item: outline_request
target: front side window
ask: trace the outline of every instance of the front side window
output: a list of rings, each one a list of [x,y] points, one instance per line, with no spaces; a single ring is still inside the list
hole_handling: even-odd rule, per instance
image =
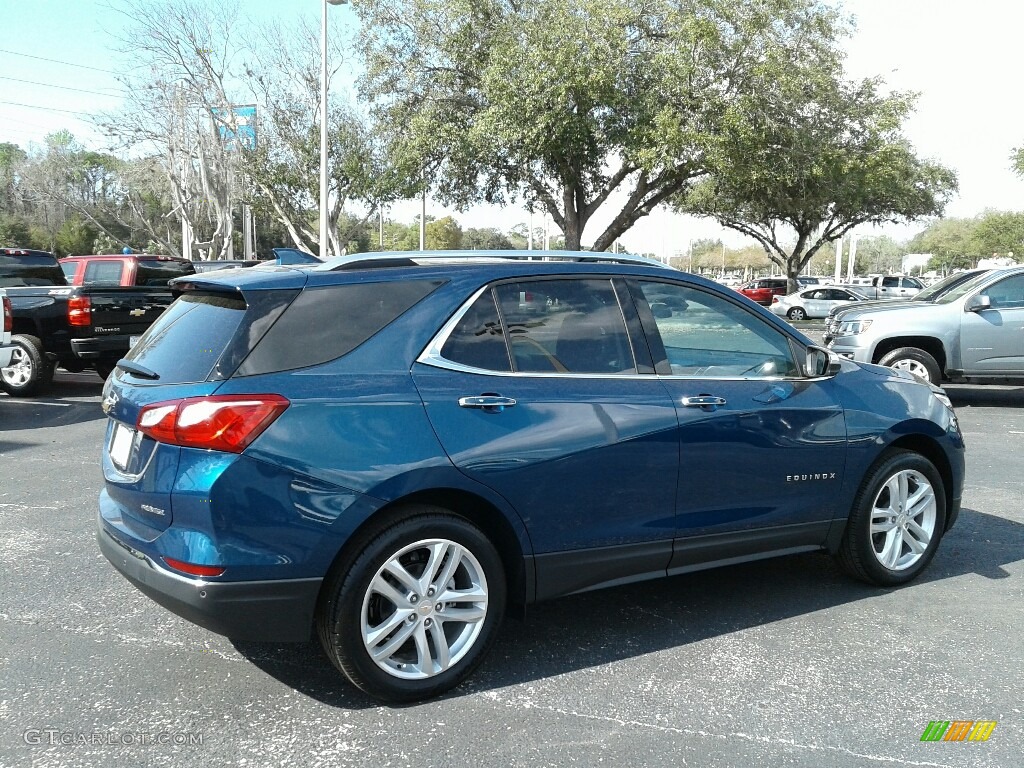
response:
[[[643,315],[649,310],[660,338],[651,339],[657,372],[661,374],[705,378],[771,378],[800,375],[787,336],[757,316],[719,296],[682,285],[637,280],[631,287]]]
[[[1024,275],[1016,275],[1000,281],[982,291],[982,295],[987,295],[990,299],[992,308],[997,309],[1017,308],[1024,307]]]

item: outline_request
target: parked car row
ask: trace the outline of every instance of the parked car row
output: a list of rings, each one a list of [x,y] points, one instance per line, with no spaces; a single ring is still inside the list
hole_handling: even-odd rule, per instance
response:
[[[844,358],[863,363],[876,363],[907,371],[928,382],[967,379],[981,381],[1024,376],[1024,266],[965,273],[931,288],[924,298],[903,302],[874,303],[844,308],[827,322],[826,333],[828,347]]]
[[[161,605],[210,630],[241,640],[302,641],[316,635],[335,666],[354,684],[382,700],[411,701],[442,693],[469,676],[494,642],[504,611],[567,594],[782,554],[827,550],[854,577],[886,587],[906,583],[921,573],[958,517],[964,480],[964,446],[955,415],[944,393],[905,372],[858,364],[815,346],[789,324],[730,289],[637,256],[524,251],[372,254],[311,266],[246,269],[192,276],[174,282],[181,295],[122,360],[104,386],[102,405],[108,418],[98,519],[98,546],[116,570]]]

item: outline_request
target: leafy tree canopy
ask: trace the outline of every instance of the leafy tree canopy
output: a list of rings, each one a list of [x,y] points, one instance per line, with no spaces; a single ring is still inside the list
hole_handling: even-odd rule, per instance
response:
[[[638,220],[707,171],[706,155],[732,105],[756,78],[775,77],[799,81],[796,71],[835,40],[836,12],[812,0],[644,0],[383,0],[354,6],[363,20],[362,48],[367,66],[361,89],[373,102],[374,112],[393,137],[393,162],[409,177],[421,172],[443,201],[462,206],[478,201],[500,203],[521,197],[551,214],[571,250],[581,248],[587,224],[603,205],[616,207],[610,224],[593,238],[593,250],[605,250]]]
[[[776,77],[772,66],[761,68],[759,82],[750,86],[729,110],[722,130],[709,154],[712,175],[675,200],[680,210],[716,218],[720,223],[758,240],[773,262],[784,269],[794,290],[796,277],[823,246],[862,224],[906,221],[939,214],[957,187],[954,172],[937,163],[919,158],[902,135],[901,126],[915,103],[912,94],[884,94],[880,80],[847,81],[843,78],[841,58],[835,52],[802,69],[799,77]]]

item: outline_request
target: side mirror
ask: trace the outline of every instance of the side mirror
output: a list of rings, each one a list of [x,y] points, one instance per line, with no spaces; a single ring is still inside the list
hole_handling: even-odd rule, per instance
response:
[[[827,349],[816,346],[809,346],[807,350],[804,372],[808,378],[832,377],[838,374],[841,369],[841,362],[838,356]]]
[[[970,312],[978,312],[992,308],[991,299],[988,295],[982,294],[978,294],[971,298],[967,303],[965,309]]]

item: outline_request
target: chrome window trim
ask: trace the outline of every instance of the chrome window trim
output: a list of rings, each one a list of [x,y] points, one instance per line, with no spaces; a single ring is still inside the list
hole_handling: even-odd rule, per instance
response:
[[[641,373],[608,374],[582,373],[496,371],[462,364],[443,357],[441,351],[451,334],[478,299],[493,287],[489,283],[473,293],[442,327],[419,355],[414,362],[455,372],[495,377],[571,379],[648,380],[683,381],[724,381],[803,382],[823,380],[829,377],[809,378],[805,376],[747,377],[739,376],[723,377],[693,376],[673,374]],[[593,279],[588,276],[580,276],[584,279]],[[619,304],[620,314],[623,308]]]

